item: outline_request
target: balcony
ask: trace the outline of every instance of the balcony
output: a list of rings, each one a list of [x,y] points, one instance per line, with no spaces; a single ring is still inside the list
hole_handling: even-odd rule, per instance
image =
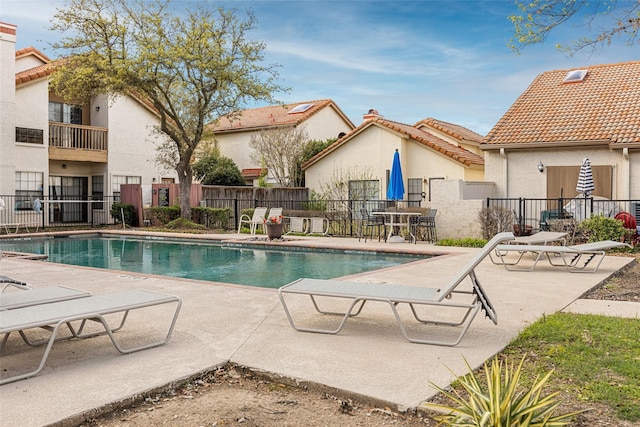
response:
[[[55,122],[49,122],[49,160],[79,161],[103,163],[107,163],[108,134],[107,129],[89,126],[68,124]]]

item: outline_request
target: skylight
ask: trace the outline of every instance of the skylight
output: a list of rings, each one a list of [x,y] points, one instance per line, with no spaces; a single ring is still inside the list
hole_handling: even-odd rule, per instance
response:
[[[306,111],[315,105],[313,104],[300,104],[289,111],[288,114],[292,114],[305,112]]]
[[[579,82],[583,81],[587,74],[588,70],[573,70],[568,72],[563,81],[564,83],[568,83]]]

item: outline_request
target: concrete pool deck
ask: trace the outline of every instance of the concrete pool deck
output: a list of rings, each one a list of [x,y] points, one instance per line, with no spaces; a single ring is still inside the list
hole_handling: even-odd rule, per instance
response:
[[[104,407],[131,399],[229,362],[303,383],[319,384],[403,409],[415,408],[436,393],[429,383],[444,387],[453,379],[450,369],[459,374],[466,373],[464,358],[475,368],[503,349],[524,327],[545,315],[564,310],[607,314],[616,315],[619,306],[621,315],[639,318],[638,304],[592,303],[578,298],[633,260],[625,257],[607,257],[597,273],[577,274],[541,265],[533,272],[509,272],[485,259],[475,272],[497,310],[499,321],[497,326],[479,314],[459,346],[449,347],[412,344],[403,338],[387,305],[371,303],[336,336],[296,332],[289,325],[275,289],[269,289],[70,266],[5,257],[0,264],[0,273],[40,286],[64,285],[98,294],[133,288],[147,289],[180,296],[183,304],[172,338],[166,345],[126,355],[117,352],[106,336],[55,344],[42,373],[34,377],[0,386],[0,426],[73,425]],[[350,277],[349,280],[434,287],[444,283],[475,254],[476,249],[440,247],[426,244],[364,242],[349,238],[287,237],[287,244],[317,248],[442,253],[446,255]],[[11,335],[1,360],[2,377],[9,376],[17,367],[37,365],[42,349],[24,349],[18,336]],[[149,310],[144,317],[132,315],[118,337],[136,339],[166,330],[166,311]],[[323,316],[313,314],[306,300],[292,300],[289,307],[299,315],[323,322]],[[226,239],[249,239],[246,235],[197,235],[197,238]]]

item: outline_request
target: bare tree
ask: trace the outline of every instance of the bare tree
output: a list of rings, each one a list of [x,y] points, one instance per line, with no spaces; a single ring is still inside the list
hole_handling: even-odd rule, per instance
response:
[[[578,26],[582,27],[584,33],[593,35],[585,36],[566,45],[556,46],[571,55],[585,48],[594,49],[610,45],[614,37],[626,37],[628,45],[635,45],[638,41],[638,31],[640,27],[640,0],[625,1],[611,0],[598,1],[594,2],[587,0],[516,0],[520,13],[509,17],[515,28],[514,34],[509,45],[512,50],[518,53],[526,46],[543,43],[553,29],[570,21]]]
[[[257,135],[252,135],[250,142],[250,147],[254,150],[250,156],[253,162],[267,168],[269,172],[281,187],[296,187],[301,185],[302,181],[302,176],[298,167],[302,160],[306,147],[310,143],[308,135],[305,129],[300,127],[290,127],[281,127],[263,130]]]

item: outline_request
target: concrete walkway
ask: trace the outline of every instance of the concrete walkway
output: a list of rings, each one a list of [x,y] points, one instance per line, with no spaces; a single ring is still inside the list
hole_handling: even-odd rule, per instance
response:
[[[587,291],[630,262],[631,258],[607,257],[596,274],[571,274],[559,269],[541,266],[534,272],[508,272],[486,259],[475,272],[497,310],[499,321],[497,326],[479,314],[461,343],[456,348],[411,344],[403,339],[387,304],[368,304],[360,316],[351,320],[339,335],[325,335],[296,332],[289,326],[275,290],[79,267],[10,258],[2,259],[0,273],[40,286],[65,285],[99,294],[134,288],[141,288],[177,295],[183,299],[183,306],[172,339],[167,345],[126,355],[117,352],[107,337],[56,343],[43,371],[36,377],[0,386],[0,426],[74,425],[84,413],[89,418],[99,409],[117,402],[122,402],[229,362],[292,379],[301,383],[316,383],[401,409],[415,408],[435,394],[431,382],[444,388],[452,379],[450,368],[457,374],[466,373],[463,357],[473,366],[478,366],[501,350],[526,326],[544,315],[564,310],[595,312],[604,305],[606,315],[613,315],[619,305],[606,300],[598,303],[578,299]],[[349,280],[434,287],[445,283],[475,253],[474,249],[439,247],[427,244],[360,242],[355,238],[287,238],[291,245],[359,250],[398,251],[421,253],[447,253],[442,256],[350,277]],[[132,312],[126,328],[116,334],[123,340],[161,334],[166,328],[167,313],[159,308],[140,315]],[[38,364],[41,349],[25,349],[18,336],[11,336],[0,361],[3,378],[22,366]],[[291,301],[292,311],[315,322],[325,322],[325,317],[312,314],[306,299]],[[637,304],[628,306],[627,317],[639,317]],[[229,235],[198,235],[218,240],[237,237]]]

